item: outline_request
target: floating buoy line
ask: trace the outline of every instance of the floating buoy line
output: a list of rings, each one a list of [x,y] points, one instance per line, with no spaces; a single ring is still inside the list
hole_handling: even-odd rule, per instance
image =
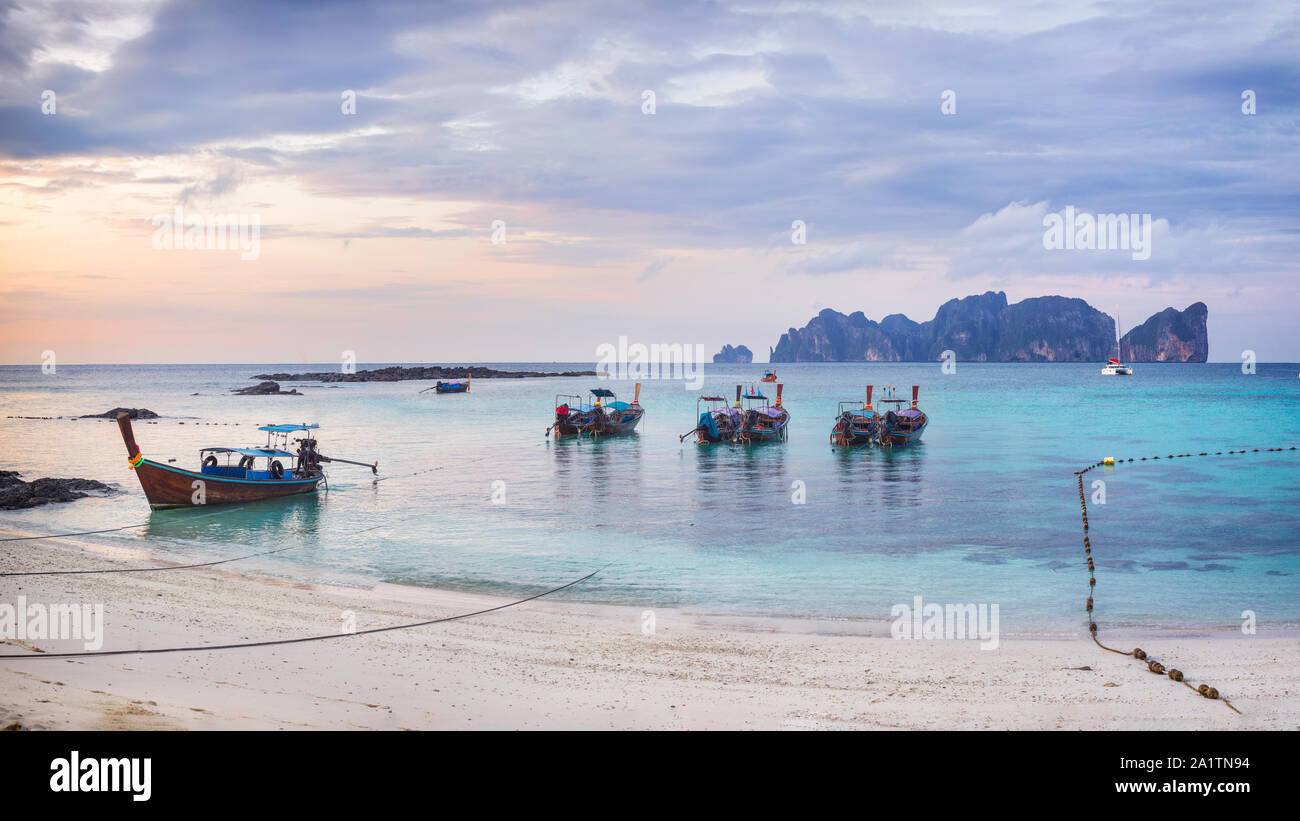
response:
[[[1208,699],[1221,701],[1240,716],[1240,711],[1214,687],[1204,682],[1195,687],[1186,680],[1184,673],[1176,668],[1167,668],[1140,648],[1126,651],[1106,646],[1098,638],[1098,625],[1094,617],[1094,600],[1096,583],[1095,564],[1092,554],[1086,499],[1083,483],[1084,475],[1094,469],[1105,466],[1112,467],[1117,464],[1161,460],[1161,456],[1124,458],[1107,457],[1080,470],[1074,471],[1077,479],[1082,522],[1084,552],[1089,573],[1089,594],[1085,604],[1091,638],[1098,646],[1107,651],[1146,662],[1149,671],[1158,675],[1167,675],[1171,680],[1181,683],[1194,692]],[[1170,459],[1268,452],[1297,451],[1296,445],[1288,448],[1277,447],[1191,453],[1169,454],[1163,458]]]

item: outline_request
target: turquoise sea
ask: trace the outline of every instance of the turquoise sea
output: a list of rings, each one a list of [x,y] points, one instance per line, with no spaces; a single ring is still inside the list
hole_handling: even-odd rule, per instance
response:
[[[694,427],[697,395],[680,381],[647,381],[641,395],[647,416],[637,434],[598,442],[546,439],[556,393],[584,393],[596,379],[475,380],[469,395],[419,394],[430,382],[294,384],[305,396],[233,397],[256,373],[333,370],[338,364],[62,366],[51,376],[34,367],[0,367],[0,466],[26,475],[94,478],[121,486],[118,496],[0,514],[0,527],[43,533],[95,530],[145,522],[148,526],[86,537],[105,544],[147,548],[172,560],[205,561],[291,546],[292,550],[228,567],[289,578],[359,585],[382,581],[516,595],[547,589],[608,565],[597,577],[561,595],[574,599],[709,612],[888,621],[891,605],[914,601],[998,604],[1004,634],[1077,634],[1086,623],[1082,606],[1088,592],[1074,470],[1101,459],[1300,445],[1300,365],[1263,364],[1250,376],[1236,364],[1138,364],[1134,378],[1101,377],[1099,364],[962,364],[946,375],[938,363],[777,365],[792,419],[789,442],[750,448],[679,443],[677,435]],[[1090,504],[1100,620],[1106,627],[1193,629],[1235,627],[1244,610],[1255,611],[1261,631],[1300,627],[1300,450],[1121,464],[1086,476],[1105,483],[1106,504]],[[150,512],[112,421],[69,419],[118,406],[148,407],[165,418],[135,425],[145,455],[194,469],[199,447],[262,444],[257,424],[318,421],[322,453],[363,461],[380,460],[381,483],[360,467],[332,466],[327,494],[237,508]],[[931,417],[922,445],[908,450],[832,450],[827,439],[839,400],[860,399],[867,384],[921,387],[921,406]],[[727,393],[762,376],[764,365],[708,365],[704,391]],[[472,363],[519,370],[586,370],[590,363]],[[632,384],[601,381],[628,400]],[[504,502],[493,502],[493,482],[504,482]]]

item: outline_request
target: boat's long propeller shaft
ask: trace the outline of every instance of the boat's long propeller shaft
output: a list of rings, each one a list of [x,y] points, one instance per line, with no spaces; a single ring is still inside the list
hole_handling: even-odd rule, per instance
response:
[[[341,463],[355,465],[370,468],[373,473],[377,475],[377,460],[373,463],[366,463],[348,460],[339,458],[329,457],[318,454],[316,455],[322,462]]]

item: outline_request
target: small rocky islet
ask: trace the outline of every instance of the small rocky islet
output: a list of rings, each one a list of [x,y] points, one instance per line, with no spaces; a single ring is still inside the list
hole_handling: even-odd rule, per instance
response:
[[[539,372],[535,371],[505,371],[479,366],[454,367],[432,366],[391,366],[383,368],[356,371],[352,373],[336,372],[281,373],[253,375],[253,379],[276,382],[388,382],[426,380],[461,379],[471,376],[475,379],[565,377],[596,376],[596,371]]]
[[[119,407],[97,414],[86,414],[77,418],[92,418],[115,419],[122,413],[127,413],[132,420],[142,419],[146,420],[160,418],[158,414],[146,408],[130,408]]]
[[[243,388],[232,389],[232,393],[239,395],[294,395],[299,396],[304,395],[295,389],[287,391],[283,390],[277,382],[276,381],[263,381],[256,385]]]

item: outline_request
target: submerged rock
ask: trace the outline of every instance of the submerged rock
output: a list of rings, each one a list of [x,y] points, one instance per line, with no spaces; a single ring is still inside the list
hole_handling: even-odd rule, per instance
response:
[[[146,408],[126,408],[118,407],[100,414],[91,414],[83,415],[78,418],[95,418],[116,419],[119,413],[127,413],[131,419],[154,419],[159,418],[158,414]]]
[[[23,481],[17,471],[0,471],[0,510],[10,510],[28,508],[56,502],[69,502],[92,495],[100,495],[118,492],[112,487],[99,481],[84,479],[41,478],[30,482]]]

